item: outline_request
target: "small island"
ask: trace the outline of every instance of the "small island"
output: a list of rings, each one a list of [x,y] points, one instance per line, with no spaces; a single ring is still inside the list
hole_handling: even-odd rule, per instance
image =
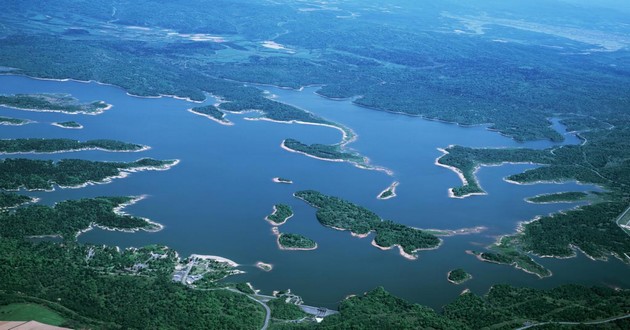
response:
[[[83,114],[94,115],[101,114],[113,106],[102,101],[95,101],[88,103],[82,103],[77,99],[68,94],[14,94],[12,95],[0,95],[0,105],[3,106],[21,110],[45,112],[57,112],[69,114]]]
[[[452,283],[458,285],[463,283],[471,279],[472,279],[472,275],[471,275],[464,270],[460,268],[452,270],[447,273],[447,280]]]
[[[53,153],[88,150],[96,150],[114,152],[138,152],[148,150],[148,146],[112,140],[103,139],[97,140],[91,140],[83,142],[69,139],[20,138],[22,139],[0,139],[0,154],[29,153]]]
[[[585,199],[590,194],[583,192],[562,192],[558,193],[546,194],[539,195],[532,197],[526,199],[527,202],[532,203],[540,204],[559,203],[568,203],[580,201]]]
[[[550,271],[539,264],[526,254],[506,247],[507,248],[492,246],[491,248],[493,252],[466,251],[466,253],[476,256],[478,260],[492,263],[508,265],[524,271],[528,273],[533,274],[541,278],[548,277],[552,275],[551,271]]]
[[[220,110],[214,105],[208,105],[206,106],[195,107],[188,110],[191,113],[205,117],[217,122],[223,125],[232,125],[234,124],[225,118],[225,113]]]
[[[294,215],[292,210],[290,206],[285,204],[276,204],[273,208],[273,213],[265,217],[265,219],[272,224],[278,226],[284,224],[290,218]]]
[[[285,250],[315,250],[317,247],[317,243],[311,239],[299,234],[287,233],[279,233],[278,235],[277,242],[280,249]]]
[[[387,188],[380,193],[377,197],[377,199],[384,200],[390,199],[395,197],[397,196],[395,191],[397,186],[399,185],[399,181],[395,181]]]
[[[56,122],[52,123],[52,125],[58,127],[68,129],[81,129],[84,127],[83,126],[75,121],[68,121],[64,122]]]
[[[397,246],[401,255],[407,259],[414,260],[418,251],[438,248],[442,241],[430,232],[384,220],[370,210],[336,197],[328,196],[312,190],[295,192],[294,196],[305,201],[312,206],[318,208],[316,215],[318,221],[323,225],[338,230],[349,230],[353,236],[362,238],[367,236],[372,232],[377,233],[371,244],[384,251]]]
[[[293,182],[292,180],[280,177],[275,177],[271,180],[276,183],[287,184],[292,184]]]
[[[285,139],[280,146],[287,151],[299,153],[316,159],[330,161],[341,162],[345,161],[360,164],[365,164],[367,159],[355,153],[344,152],[340,145],[330,145],[318,144],[306,145],[294,139]]]
[[[31,121],[30,120],[14,118],[0,116],[0,125],[15,126],[20,126],[25,125],[31,123]]]
[[[273,269],[273,265],[260,261],[256,263],[255,266],[260,269],[267,272],[271,271]]]

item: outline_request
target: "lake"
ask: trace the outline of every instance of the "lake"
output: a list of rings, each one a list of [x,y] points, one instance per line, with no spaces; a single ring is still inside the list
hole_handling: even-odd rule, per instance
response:
[[[227,115],[235,126],[225,126],[185,110],[198,104],[171,98],[142,98],[130,96],[117,87],[88,83],[37,80],[20,76],[0,75],[0,93],[69,93],[83,101],[103,100],[115,106],[99,116],[21,111],[0,107],[0,115],[34,120],[38,123],[21,126],[1,126],[0,138],[36,137],[86,140],[105,138],[149,145],[152,149],[138,153],[116,153],[89,151],[58,154],[19,155],[26,158],[49,159],[76,158],[95,160],[131,161],[144,157],[181,160],[180,164],[167,171],[134,173],[109,184],[88,186],[82,189],[57,189],[53,192],[27,192],[47,205],[66,199],[111,195],[149,195],[146,199],[126,209],[128,213],[149,218],[164,225],[164,230],[156,233],[128,233],[93,230],[80,236],[80,242],[116,245],[123,247],[160,243],[175,249],[185,256],[192,253],[220,255],[238,262],[246,273],[227,279],[233,281],[249,281],[264,293],[288,288],[304,298],[306,304],[333,308],[348,294],[359,294],[380,285],[402,298],[437,308],[452,300],[466,288],[483,295],[495,283],[544,288],[570,283],[630,287],[630,268],[617,260],[596,263],[581,255],[571,259],[536,259],[555,274],[542,280],[511,267],[480,262],[463,251],[470,249],[480,249],[494,242],[498,236],[514,232],[518,222],[574,206],[578,204],[529,204],[523,198],[543,193],[598,190],[595,186],[571,184],[512,185],[501,179],[524,170],[532,165],[512,165],[482,168],[477,174],[488,195],[457,199],[447,197],[448,188],[460,185],[458,175],[433,163],[442,154],[436,149],[453,144],[475,147],[519,147],[542,148],[554,145],[546,141],[518,143],[482,126],[467,127],[357,107],[348,100],[329,100],[315,94],[315,86],[300,91],[261,86],[281,102],[291,104],[353,129],[358,135],[358,140],[348,146],[371,159],[372,164],[390,168],[395,174],[359,169],[347,163],[325,162],[280,149],[280,143],[287,137],[306,143],[337,143],[341,138],[340,131],[325,127],[244,120],[253,114]],[[397,249],[382,251],[370,245],[371,237],[358,239],[347,233],[323,227],[315,218],[315,209],[291,196],[294,191],[311,189],[343,198],[368,208],[384,218],[419,228],[453,229],[484,226],[489,228],[480,234],[446,237],[438,250],[420,252],[418,260],[410,261],[400,256]],[[292,205],[295,216],[279,228],[281,232],[299,233],[315,240],[320,247],[313,251],[279,251],[270,224],[263,220],[277,202]],[[474,276],[472,280],[460,286],[447,283],[446,272],[462,267]],[[375,196],[394,181],[400,181],[396,199],[378,200]],[[51,126],[52,122],[74,120],[86,127],[79,131]],[[253,266],[258,260],[274,265],[272,272],[265,272]],[[271,179],[278,176],[294,180],[292,185],[276,184]],[[575,136],[568,134],[565,143],[581,143]],[[555,120],[554,127],[562,132],[563,127]]]

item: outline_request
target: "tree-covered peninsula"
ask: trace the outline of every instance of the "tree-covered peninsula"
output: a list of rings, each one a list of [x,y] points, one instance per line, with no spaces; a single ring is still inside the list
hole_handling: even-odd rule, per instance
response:
[[[225,119],[225,113],[217,108],[217,106],[213,105],[208,105],[206,106],[194,107],[188,110],[192,113],[207,117],[216,121],[220,123],[228,125],[232,123],[229,120]]]
[[[567,203],[579,201],[584,199],[590,195],[584,192],[559,192],[561,193],[556,193],[539,195],[532,197],[526,199],[526,201],[533,203],[537,203],[541,204],[548,203]]]
[[[317,208],[316,217],[322,225],[340,230],[347,230],[356,236],[365,236],[374,230],[376,234],[373,243],[376,247],[387,249],[398,245],[402,255],[411,259],[416,259],[415,253],[419,250],[437,248],[441,241],[436,236],[425,231],[384,220],[370,210],[336,197],[328,196],[312,190],[298,191],[294,195],[298,198],[304,200],[312,206]]]
[[[19,139],[0,139],[0,153],[10,154],[15,153],[50,153],[74,151],[87,150],[97,150],[117,152],[134,152],[146,150],[147,146],[113,140],[104,139],[84,141],[79,141],[70,139],[54,138],[56,139],[33,138],[21,138]]]
[[[74,240],[78,233],[91,227],[96,226],[112,230],[123,230],[132,231],[141,230],[153,231],[161,229],[161,226],[142,218],[121,214],[119,209],[136,200],[132,197],[98,197],[98,198],[62,201],[53,207],[42,205],[32,205],[0,213],[0,236],[19,238],[34,236],[60,236],[67,240]]]
[[[112,106],[102,101],[96,101],[88,103],[82,103],[77,99],[68,94],[14,94],[12,95],[0,95],[0,105],[17,109],[33,111],[52,112],[58,112],[72,114],[92,114],[90,115],[100,114]]]
[[[363,164],[366,162],[365,158],[356,153],[347,152],[343,150],[341,145],[328,145],[318,144],[306,145],[294,139],[285,139],[282,144],[283,148],[293,152],[301,153],[314,158],[331,161],[345,161]]]
[[[284,224],[287,220],[293,216],[292,208],[288,205],[284,204],[278,204],[274,205],[272,214],[265,217],[265,219],[274,225],[278,226]]]
[[[34,201],[34,199],[30,197],[10,192],[0,192],[0,210],[15,207]]]
[[[54,184],[64,187],[76,187],[91,183],[101,183],[108,182],[113,178],[132,172],[147,170],[165,170],[175,165],[178,160],[157,160],[149,158],[145,158],[132,162],[106,162],[75,159],[64,159],[57,162],[50,160],[19,159],[5,159],[0,161],[0,189],[14,190],[23,187],[28,190],[52,190]]]

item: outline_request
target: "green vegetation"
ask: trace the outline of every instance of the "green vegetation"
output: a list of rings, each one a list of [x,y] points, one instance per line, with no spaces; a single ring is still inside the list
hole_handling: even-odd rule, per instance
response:
[[[271,299],[267,304],[271,311],[271,317],[275,319],[284,320],[295,320],[303,318],[309,316],[304,312],[295,304],[287,303],[283,297],[275,299]]]
[[[468,148],[460,146],[450,146],[445,149],[445,154],[438,159],[438,163],[447,166],[453,167],[459,170],[465,179],[464,185],[460,187],[456,187],[452,189],[453,196],[462,197],[471,194],[480,193],[484,193],[483,189],[481,188],[475,175],[477,168],[482,165],[495,165],[509,162],[514,163],[527,163],[532,162],[542,164],[547,164],[551,163],[553,156],[549,150],[511,149],[504,148],[496,149],[486,148],[478,149]]]
[[[341,145],[329,145],[317,144],[307,145],[293,139],[287,139],[283,141],[283,146],[293,151],[303,153],[311,156],[328,160],[340,160],[358,163],[359,164],[365,163],[365,158],[355,153],[351,153],[343,151]]]
[[[14,95],[0,95],[0,105],[25,110],[44,111],[59,112],[73,114],[100,114],[111,106],[103,101],[96,101],[89,103],[80,103],[80,101],[68,94],[16,94]]]
[[[351,297],[343,301],[339,307],[340,314],[327,317],[320,325],[313,327],[325,329],[354,329],[367,328],[390,329],[480,329],[484,328],[513,329],[522,326],[526,323],[534,323],[554,321],[573,322],[583,322],[591,320],[598,320],[626,314],[630,295],[629,291],[598,287],[589,288],[576,285],[567,285],[548,290],[517,288],[506,285],[496,285],[484,296],[478,296],[469,292],[463,293],[454,301],[444,306],[441,315],[427,307],[407,302],[388,293],[382,288],[375,289],[361,296]]]
[[[0,192],[0,209],[10,208],[12,207],[16,207],[23,204],[28,203],[33,201],[33,198],[27,196],[15,194],[15,193]]]
[[[448,281],[453,283],[456,284],[461,284],[471,279],[472,277],[471,275],[464,270],[460,268],[449,271],[447,277]]]
[[[107,151],[139,151],[144,150],[146,146],[105,139],[95,140],[91,140],[83,142],[70,139],[54,139],[32,138],[22,138],[18,139],[0,139],[0,153],[48,153],[72,151],[91,149],[95,149]]]
[[[391,198],[394,194],[392,190],[393,189],[388,189],[379,194],[378,198],[381,199],[386,199]]]
[[[41,305],[29,303],[15,303],[2,306],[0,306],[0,320],[5,321],[29,321],[33,320],[39,322],[50,325],[59,326],[65,323],[65,319],[60,315],[52,310]]]
[[[528,255],[521,250],[522,247],[516,242],[517,238],[513,236],[503,236],[498,244],[495,244],[490,247],[490,251],[481,252],[473,251],[469,252],[477,256],[480,260],[493,263],[510,265],[523,270],[529,273],[534,274],[541,278],[551,276],[551,272],[535,261]]]
[[[80,129],[84,127],[76,121],[67,121],[65,122],[57,122],[53,124],[55,125],[64,128],[76,129]]]
[[[265,217],[266,220],[271,222],[276,225],[280,225],[284,224],[287,220],[293,216],[293,212],[290,206],[285,204],[274,204],[274,212],[270,215]]]
[[[235,288],[241,292],[248,294],[255,294],[255,291],[251,288],[250,284],[241,282],[235,284]]]
[[[579,201],[585,199],[590,194],[583,192],[559,192],[561,193],[546,194],[532,197],[525,199],[529,202],[536,203],[553,203],[572,202]]]
[[[103,182],[124,172],[143,170],[150,170],[167,168],[175,164],[175,160],[157,160],[146,158],[133,162],[103,162],[74,159],[65,159],[55,162],[48,160],[16,159],[5,159],[0,162],[0,189],[16,189],[23,187],[29,190],[39,189],[44,190],[53,189],[53,184],[65,187],[74,187],[93,182]]]
[[[17,126],[24,125],[30,123],[30,121],[25,119],[10,118],[8,117],[0,116],[0,125],[6,125]]]
[[[366,235],[372,231],[377,232],[374,241],[378,246],[386,248],[396,245],[400,245],[403,251],[412,256],[417,250],[434,248],[439,246],[440,242],[439,238],[422,230],[405,226],[389,221],[383,221],[379,216],[365,208],[344,200],[331,196],[327,196],[313,190],[297,191],[294,195],[298,198],[302,199],[314,207],[318,208],[316,215],[318,220],[322,225],[333,228],[343,230],[347,230],[356,235]]]
[[[338,309],[340,313],[326,318],[317,328],[326,329],[461,329],[465,328],[461,323],[447,319],[430,308],[408,302],[392,295],[380,287],[359,296],[351,297],[342,301]]]
[[[21,238],[30,236],[57,235],[67,240],[74,240],[78,233],[95,225],[109,229],[130,230],[156,230],[161,228],[157,225],[152,223],[145,219],[116,213],[115,209],[134,200],[130,197],[97,197],[99,198],[63,201],[52,207],[41,205],[32,205],[14,210],[0,213],[0,237],[8,237]]]
[[[312,250],[317,248],[316,242],[304,236],[299,234],[287,233],[282,233],[278,235],[278,243],[281,249],[296,250]]]
[[[214,105],[206,105],[208,106],[194,107],[189,110],[194,113],[211,117],[219,121],[223,122],[227,122],[227,120],[225,120],[225,113],[221,111]]]
[[[123,260],[133,260],[131,251],[119,253],[115,248],[101,248],[69,242],[65,244],[46,242],[36,244],[13,238],[1,237],[0,243],[0,306],[15,303],[34,303],[49,308],[67,320],[64,326],[75,328],[110,329],[207,328],[260,328],[263,322],[264,312],[260,306],[243,295],[225,290],[201,291],[192,289],[170,280],[174,264],[170,258],[155,258],[154,263],[164,263],[164,267],[150,266],[155,271],[141,272],[142,276],[130,276],[121,274],[136,274],[129,262],[118,264]],[[130,264],[131,268],[128,272],[121,266]],[[122,272],[110,273],[111,266]],[[147,254],[139,254],[137,260],[142,260],[141,256]],[[89,250],[94,250],[92,257]]]

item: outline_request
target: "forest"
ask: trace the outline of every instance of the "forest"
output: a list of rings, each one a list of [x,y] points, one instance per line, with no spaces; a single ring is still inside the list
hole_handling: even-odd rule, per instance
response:
[[[31,121],[24,119],[12,118],[8,117],[0,116],[0,125],[7,125],[18,126],[27,124]]]
[[[537,203],[551,203],[568,202],[572,202],[582,200],[590,194],[583,192],[562,192],[558,193],[540,195],[528,198],[527,199],[528,202]]]
[[[455,284],[461,284],[467,281],[473,277],[463,269],[459,268],[458,268],[448,272],[447,279],[451,282]]]

